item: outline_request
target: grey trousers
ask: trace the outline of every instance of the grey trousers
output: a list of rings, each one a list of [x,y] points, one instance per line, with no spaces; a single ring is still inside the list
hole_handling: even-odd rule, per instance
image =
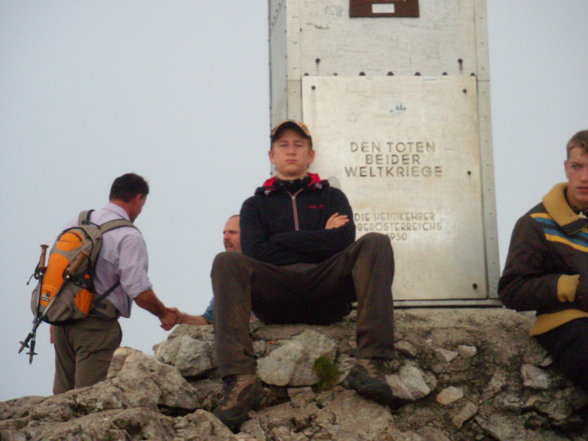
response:
[[[357,301],[357,322],[356,327],[357,357],[371,357],[392,358],[394,354],[393,331],[393,303],[391,289],[394,271],[393,253],[388,237],[378,233],[368,233],[344,250],[319,264],[299,264],[280,266],[264,263],[235,252],[224,252],[217,255],[213,263],[211,276],[215,302],[214,320],[215,340],[220,372],[222,376],[241,374],[255,374],[256,362],[249,333],[249,321],[251,310],[262,321],[268,323],[293,323],[326,324],[338,321],[351,310],[351,302]]]
[[[106,379],[109,366],[114,352],[120,345],[122,338],[122,332],[117,319],[104,320],[93,317],[88,318],[65,326],[53,326],[52,331],[55,353],[55,372],[53,393],[58,394],[74,388],[89,386]]]

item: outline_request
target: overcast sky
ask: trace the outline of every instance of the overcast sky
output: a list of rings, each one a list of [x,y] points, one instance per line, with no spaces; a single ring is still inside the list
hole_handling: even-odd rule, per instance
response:
[[[150,256],[150,279],[163,302],[193,313],[203,312],[211,296],[209,273],[213,256],[222,249],[221,233],[224,222],[268,175],[269,96],[267,3],[263,0],[174,1],[0,0],[0,278],[3,288],[0,303],[0,401],[26,395],[50,395],[53,375],[53,349],[48,342],[48,326],[40,326],[35,363],[29,366],[24,355],[17,356],[18,342],[30,331],[29,288],[25,284],[36,263],[40,243],[51,243],[59,229],[81,209],[100,208],[106,201],[113,178],[131,170],[145,176],[151,185],[151,196],[136,223],[145,236]],[[488,0],[493,133],[500,254],[503,265],[512,226],[519,216],[538,201],[555,182],[563,180],[564,145],[574,132],[588,128],[588,1],[584,0],[557,2],[550,0]],[[135,307],[131,320],[123,320],[123,344],[151,353],[151,347],[166,338],[155,317]]]

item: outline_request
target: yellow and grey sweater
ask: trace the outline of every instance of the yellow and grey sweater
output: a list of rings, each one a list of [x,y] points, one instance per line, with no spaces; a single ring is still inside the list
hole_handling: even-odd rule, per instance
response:
[[[570,207],[565,196],[567,184],[558,184],[543,198],[543,202],[534,207],[518,220],[513,232],[506,264],[499,284],[498,293],[505,306],[520,311],[536,310],[537,318],[530,332],[531,335],[540,335],[577,318],[588,317],[588,312],[578,309],[574,302],[580,279],[588,277],[588,219],[582,213],[578,214]]]

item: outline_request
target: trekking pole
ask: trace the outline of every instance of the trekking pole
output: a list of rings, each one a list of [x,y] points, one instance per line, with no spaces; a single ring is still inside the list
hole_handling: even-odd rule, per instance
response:
[[[28,353],[29,357],[29,364],[32,364],[33,359],[34,355],[36,355],[38,354],[34,351],[36,342],[36,332],[34,332],[30,342],[30,349]]]
[[[26,347],[30,349],[28,353],[29,357],[29,363],[32,364],[33,356],[37,355],[34,351],[36,340],[36,330],[47,314],[59,294],[59,290],[58,293],[52,298],[50,302],[41,314],[34,319],[33,324],[33,328],[24,341],[20,341],[21,346],[18,353],[21,353],[24,349]],[[77,257],[75,261],[65,271],[64,278],[70,279],[78,270],[82,264],[84,259],[88,257],[88,252],[82,251]],[[42,244],[42,250],[39,263],[44,266],[45,260],[45,249]]]
[[[46,262],[46,256],[48,245],[42,243],[41,248],[41,253],[39,259],[39,261],[33,273],[27,282],[28,286],[33,277],[37,280],[41,280],[43,276],[46,269],[45,260]]]
[[[19,354],[23,351],[25,347],[29,347],[29,344],[28,344],[31,339],[33,335],[33,331],[31,331],[23,341],[19,341],[19,342],[21,345],[18,351]]]
[[[34,355],[37,355],[34,351],[36,340],[36,331],[41,322],[40,317],[36,317],[33,322],[33,328],[32,330],[23,341],[19,341],[20,347],[18,353],[21,353],[25,347],[30,349],[28,353],[29,357],[29,364],[31,364]],[[46,268],[46,257],[48,245],[44,244],[40,244],[41,251],[38,263],[36,267],[32,277],[38,280],[40,284]]]
[[[45,265],[46,259],[46,255],[48,247],[49,246],[45,244],[41,244],[40,246],[41,248],[41,252],[38,264],[35,271],[35,275],[40,270],[44,269],[47,266]]]
[[[81,251],[74,262],[67,268],[66,269],[64,273],[64,277],[65,279],[69,279],[75,275],[78,271],[83,262],[84,259],[89,257],[89,254],[85,251]]]
[[[25,347],[30,349],[27,353],[29,356],[29,364],[32,364],[33,356],[38,354],[34,352],[36,341],[36,333],[37,329],[40,325],[57,296],[56,294],[53,298],[42,313],[34,319],[33,323],[33,327],[31,331],[27,336],[24,341],[19,342],[21,345],[18,353],[21,353]]]
[[[21,345],[18,353],[21,353],[24,349],[26,347],[30,349],[28,353],[29,357],[29,364],[32,364],[33,359],[34,355],[38,355],[34,351],[36,340],[36,331],[41,322],[41,318],[35,318],[32,331],[28,334],[24,341],[19,342]]]

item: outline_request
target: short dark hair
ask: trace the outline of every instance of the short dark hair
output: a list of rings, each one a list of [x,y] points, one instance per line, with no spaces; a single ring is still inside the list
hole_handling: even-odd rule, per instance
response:
[[[566,148],[567,152],[567,156],[568,160],[572,149],[577,148],[582,148],[585,153],[588,153],[588,130],[578,131],[568,142]]]
[[[115,179],[111,187],[109,199],[112,200],[121,200],[127,203],[137,195],[140,194],[147,196],[149,192],[149,186],[144,178],[134,173],[127,173]]]

